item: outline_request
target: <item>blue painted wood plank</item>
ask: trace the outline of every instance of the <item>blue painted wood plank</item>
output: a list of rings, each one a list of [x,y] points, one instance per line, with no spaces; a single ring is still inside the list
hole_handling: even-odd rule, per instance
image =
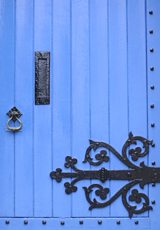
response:
[[[14,134],[10,132],[7,132],[6,127],[6,123],[9,118],[5,115],[8,111],[14,104],[14,61],[15,55],[14,51],[15,23],[15,6],[13,0],[1,0],[0,3],[0,48],[1,52],[0,59],[0,79],[1,77],[0,90],[1,94],[0,103],[1,108],[0,113],[0,134],[1,132],[0,139],[0,188],[1,186],[0,193],[0,216],[14,216]]]
[[[49,174],[51,170],[51,161],[52,157],[51,148],[51,134],[52,130],[51,123],[51,105],[38,105],[34,107],[34,216],[52,216],[52,186]],[[35,8],[34,15],[34,51],[51,51],[51,35],[52,13],[52,0],[35,0],[34,5],[34,10]],[[53,59],[51,63],[52,66]]]
[[[15,67],[15,105],[23,114],[21,118],[23,125],[22,131],[15,134],[15,216],[33,216],[33,105],[34,97],[33,99],[34,86],[33,71],[34,71],[33,48],[33,1],[28,2],[27,0],[16,0],[16,42],[15,46],[16,50]]]
[[[129,117],[129,131],[132,131],[134,135],[139,135],[147,138],[148,133],[147,130],[147,88],[146,65],[146,44],[145,21],[146,21],[145,14],[145,1],[137,1],[136,4],[136,9],[134,6],[136,1],[130,0],[132,1],[128,1],[127,12],[128,18],[127,16],[128,26],[128,83],[128,95]],[[147,156],[146,158],[138,160],[135,164],[139,165],[142,160],[147,164]],[[144,192],[148,195],[148,186],[145,186],[145,190],[140,190],[139,186],[137,186],[139,191]],[[147,213],[141,215],[146,216],[149,214]],[[138,208],[141,204],[139,206],[137,205]]]
[[[81,164],[84,158],[85,151],[89,143],[88,139],[90,138],[90,126],[89,95],[89,89],[90,91],[89,82],[89,13],[89,6],[88,1],[84,0],[76,0],[72,2],[72,102],[71,100],[72,108],[72,155],[78,159],[80,168],[88,169],[90,168],[88,164]],[[78,191],[72,195],[72,216],[90,216],[90,211],[88,211],[88,205],[85,199],[84,191],[81,187],[89,185],[89,181],[78,182]]]
[[[149,139],[153,140],[155,144],[155,147],[150,149],[149,162],[150,166],[155,160],[156,164],[156,167],[160,167],[160,159],[159,155],[160,143],[159,135],[160,131],[160,119],[159,121],[160,113],[160,105],[159,101],[160,95],[160,80],[159,76],[160,70],[159,62],[160,56],[160,45],[159,41],[160,33],[160,26],[159,22],[160,18],[160,2],[155,0],[147,0],[146,9],[146,14],[147,22],[146,26],[147,46],[147,61],[148,83],[148,125]],[[156,187],[149,186],[149,193],[151,201],[155,200],[156,203],[153,207],[154,211],[149,213],[150,219],[154,221],[152,221],[151,229],[155,229],[159,227],[160,204],[159,199],[160,184],[157,184]],[[154,66],[155,71],[150,71],[150,67]],[[150,106],[152,104],[156,105],[154,109],[151,109]],[[151,123],[156,123],[154,128],[151,127]],[[151,34],[148,32],[152,29],[155,33]],[[149,14],[149,11],[153,11],[153,15]],[[155,86],[155,88],[153,91],[150,87]],[[153,48],[155,52],[149,52]]]
[[[109,102],[108,93],[109,92],[108,85],[108,36],[108,5],[106,0],[94,0],[90,2],[90,13],[89,11],[90,19],[90,36],[89,34],[90,40],[90,102],[91,136],[91,140],[96,140],[103,141],[109,143],[109,109],[108,100]],[[92,212],[92,216],[105,216],[105,217],[109,216],[109,211],[110,207],[99,209],[94,209]],[[99,180],[98,183],[105,187],[109,187],[109,183],[101,183]],[[109,163],[102,165],[100,165],[99,168],[104,167],[109,168]],[[95,167],[91,167],[92,170],[95,170]],[[97,183],[97,181],[92,181],[92,183]]]
[[[133,7],[136,1],[132,0],[128,2],[127,16],[128,24],[128,90],[128,94],[129,101],[128,99],[129,111],[129,130],[133,132],[133,134],[142,136],[147,137],[147,89],[146,66],[146,54],[145,19],[145,1],[137,1],[137,8]]]
[[[112,146],[116,149],[121,152],[121,148],[128,136],[128,114],[127,75],[127,33],[126,10],[126,1],[124,0],[118,2],[114,0],[110,0],[109,3],[109,64],[109,104],[110,112],[109,110],[110,116],[110,142]],[[117,199],[111,206],[111,216],[124,216],[128,215],[122,204],[121,199]],[[124,165],[111,154],[110,160],[112,169],[124,169]],[[125,183],[121,181],[111,181],[111,196],[117,192]]]
[[[52,118],[53,124],[53,163],[52,161],[53,170],[58,167],[62,167],[63,170],[67,171],[69,170],[64,167],[65,157],[71,154],[71,80],[71,44],[71,34],[70,36],[71,28],[70,21],[71,17],[70,6],[70,1],[66,0],[53,0],[53,27],[52,25],[53,32],[53,84],[52,88],[53,108]],[[65,193],[63,183],[58,184],[53,180],[53,217],[66,217],[71,215],[71,196]]]

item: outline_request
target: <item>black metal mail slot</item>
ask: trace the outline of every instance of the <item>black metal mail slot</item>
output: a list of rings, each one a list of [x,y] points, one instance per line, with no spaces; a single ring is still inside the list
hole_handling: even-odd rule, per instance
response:
[[[43,105],[50,104],[50,52],[35,52],[35,104],[38,105]]]

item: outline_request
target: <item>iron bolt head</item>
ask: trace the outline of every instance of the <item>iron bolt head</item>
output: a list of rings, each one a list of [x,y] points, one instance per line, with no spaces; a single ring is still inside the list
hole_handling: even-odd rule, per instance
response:
[[[139,221],[135,221],[135,224],[138,225],[139,223]]]
[[[153,201],[150,202],[154,205],[156,203],[154,199]]]
[[[152,165],[155,166],[156,164],[155,160],[154,162],[153,160]]]
[[[79,223],[80,224],[82,225],[83,224],[83,220],[80,220]]]
[[[154,66],[150,67],[150,71],[154,71],[154,67],[152,67]]]
[[[42,224],[45,225],[47,223],[46,220],[42,220]]]
[[[7,225],[11,223],[9,222],[11,221],[7,220],[5,222]]]
[[[116,225],[120,225],[121,222],[119,221],[115,222],[118,224]]]
[[[154,52],[154,48],[150,48],[150,52],[153,53]]]
[[[155,143],[152,143],[151,146],[154,147],[155,147]]]
[[[153,15],[153,11],[151,9],[149,12],[150,15]]]
[[[152,86],[149,87],[153,90],[155,89],[154,85],[153,84]]]
[[[157,185],[154,183],[152,183],[152,187],[155,187]]]
[[[149,33],[152,34],[153,34],[153,30],[150,30]]]
[[[152,128],[155,127],[155,123],[151,123],[151,126]]]
[[[150,108],[154,108],[155,107],[153,103],[152,105],[151,103]]]
[[[63,225],[66,223],[63,221],[61,221],[60,224]]]
[[[28,220],[24,220],[24,224],[27,225],[28,224]]]
[[[101,225],[102,224],[102,220],[98,220],[98,224]]]

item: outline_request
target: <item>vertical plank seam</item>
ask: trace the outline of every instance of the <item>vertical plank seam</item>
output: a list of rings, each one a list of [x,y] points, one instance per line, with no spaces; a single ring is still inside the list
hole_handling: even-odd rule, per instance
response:
[[[53,109],[54,93],[54,89],[53,91],[54,83],[53,85],[54,81],[54,75],[53,68],[54,70],[53,65],[53,60],[52,62],[53,56],[53,46],[54,48],[53,39],[53,23],[54,11],[53,13],[54,0],[52,0],[51,3],[51,45],[50,60],[51,60],[50,62],[50,66],[51,70],[50,68],[51,76],[51,83],[50,87],[51,87],[50,91],[51,97],[51,103],[50,101],[51,105],[51,171],[53,171],[53,153],[54,155],[53,150],[53,124],[54,126],[53,121]],[[53,201],[54,191],[53,193],[54,188],[53,185],[53,181],[51,181],[51,197],[52,205],[51,209],[52,207],[51,214],[53,218],[54,214],[54,210],[53,205],[54,205]]]
[[[73,78],[72,73],[72,0],[70,0],[70,146],[71,156],[73,156],[73,113],[72,96],[72,82]],[[71,218],[73,215],[73,194],[71,194],[71,198],[70,203],[71,203],[70,208],[70,214]]]
[[[34,39],[35,40],[34,30],[35,26],[35,4],[34,0],[33,1],[33,10],[32,14],[33,12],[32,18],[33,16],[33,26],[32,30],[33,34],[32,49],[33,51],[32,53],[33,57],[32,61],[33,59],[33,64],[32,68],[33,74],[33,104],[32,111],[33,115],[32,119],[33,125],[32,127],[33,131],[32,130],[33,134],[33,157],[32,155],[33,159],[33,217],[35,217],[35,147],[34,143],[35,139],[34,132],[35,131],[34,126],[35,115],[34,111],[35,95],[34,96],[35,88],[35,80],[34,82],[35,76],[35,53],[34,51],[35,43]]]
[[[126,69],[127,77],[127,110],[128,116],[127,114],[128,118],[128,134],[130,130],[130,112],[129,108],[130,104],[129,87],[129,77],[128,72],[129,74],[128,67],[128,39],[129,35],[128,30],[128,1],[126,0],[126,57],[127,67],[126,65],[127,71]]]
[[[147,31],[148,27],[148,18],[147,14],[148,10],[147,4],[147,0],[144,0],[144,4],[145,8],[144,10],[145,22],[145,48],[146,52],[145,50],[146,60],[146,109],[147,125],[146,123],[147,127],[146,129],[147,135],[147,139],[149,139],[149,111],[148,106],[149,94],[148,87],[149,83],[148,74],[148,35]],[[147,185],[147,190],[149,198],[150,196],[149,189],[149,185]],[[147,165],[149,165],[149,154],[147,157]],[[150,216],[150,212],[148,210],[148,217]]]
[[[91,51],[90,53],[91,49],[91,33],[90,29],[91,25],[90,20],[91,22],[91,15],[90,17],[91,12],[89,11],[91,11],[91,7],[90,0],[88,0],[88,54],[89,52],[88,57],[88,64],[89,72],[88,70],[89,74],[89,83],[88,81],[89,85],[88,84],[89,92],[89,139],[91,139],[92,134],[92,130],[91,128],[92,124],[91,115],[92,117],[91,108],[92,103],[91,100],[91,88],[92,90],[91,85]],[[89,214],[89,216],[92,216],[93,214],[92,209]],[[91,164],[89,167],[90,171],[92,169]],[[92,182],[91,178],[89,182],[90,184],[90,186]]]
[[[107,28],[107,40],[108,56],[108,141],[110,145],[110,50],[109,41],[110,37],[109,35],[110,25],[109,27],[110,23],[109,24],[110,20],[110,16],[109,18],[110,14],[109,7],[110,6],[109,2],[111,1],[107,1],[107,18],[108,16],[107,26],[108,30]],[[111,215],[111,208],[109,205],[109,218]],[[109,160],[109,169],[111,169],[111,163]],[[109,181],[109,190],[111,187],[111,181]],[[111,160],[110,155],[111,157],[110,151],[109,153],[109,157]],[[109,192],[109,197],[110,199],[111,195]]]
[[[14,0],[14,20],[13,18],[14,22],[14,44],[13,42],[14,46],[14,68],[13,66],[14,72],[14,88],[13,86],[14,92],[14,106],[16,101],[15,89],[16,87],[15,88],[16,80],[16,67],[15,69],[16,63],[16,0]],[[16,216],[16,184],[15,186],[16,180],[16,155],[15,140],[15,134],[13,134],[14,138],[14,216]]]

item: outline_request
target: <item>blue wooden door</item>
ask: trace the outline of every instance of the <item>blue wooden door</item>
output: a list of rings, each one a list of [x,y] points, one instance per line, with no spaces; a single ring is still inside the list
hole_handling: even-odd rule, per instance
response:
[[[0,0],[0,106],[0,229],[21,230],[82,229],[86,230],[93,229],[132,229],[159,230],[160,226],[160,187],[159,183],[160,151],[160,68],[159,64],[160,56],[160,0],[8,0]],[[35,105],[35,52],[50,52],[50,103],[46,105]],[[24,123],[21,130],[14,132],[7,129],[6,125],[9,118],[6,113],[15,106],[22,114],[19,119]],[[19,126],[18,120],[14,123],[12,116],[9,125]]]

